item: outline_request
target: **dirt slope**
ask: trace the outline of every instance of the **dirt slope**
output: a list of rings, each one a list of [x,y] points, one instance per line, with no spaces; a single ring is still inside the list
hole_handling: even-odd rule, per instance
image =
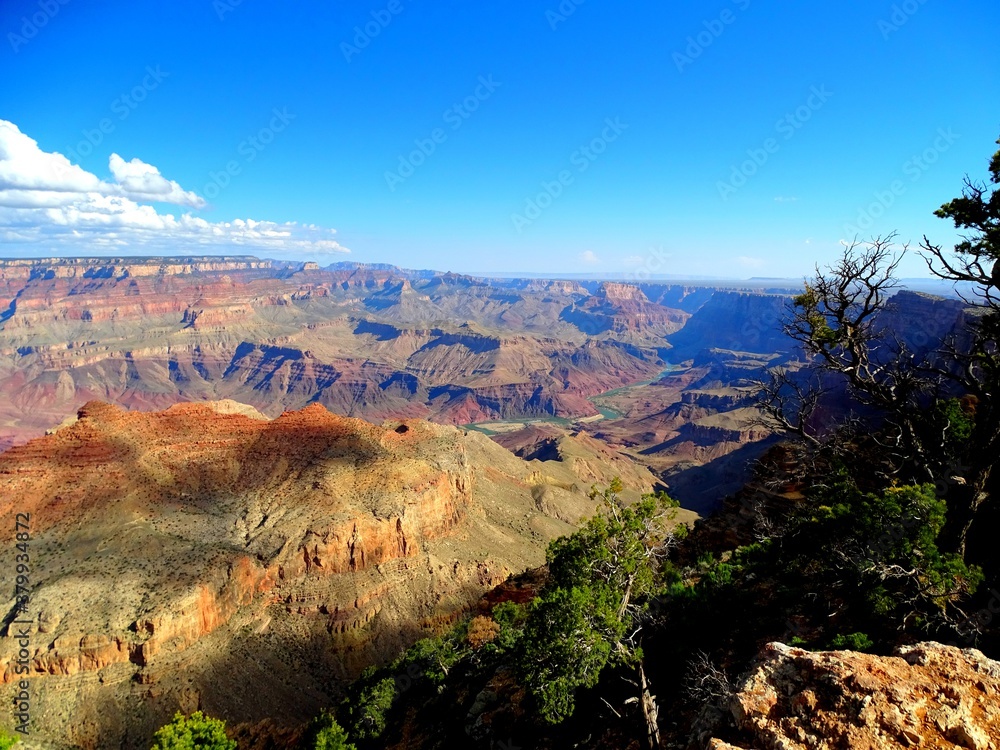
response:
[[[317,404],[270,421],[237,404],[180,404],[158,413],[129,412],[94,401],[83,407],[76,422],[0,456],[0,565],[14,568],[14,514],[31,515],[30,680],[35,724],[54,747],[140,747],[175,710],[203,709],[238,724],[271,716],[290,725],[305,720],[331,701],[345,680],[447,622],[508,575],[542,563],[547,541],[569,531],[594,505],[585,495],[593,481],[608,481],[619,467],[591,457],[583,478],[565,461],[524,461],[482,435],[413,419],[376,425],[335,415]],[[0,645],[4,700],[12,694],[19,625],[6,627]],[[626,479],[635,492],[651,490],[656,477],[639,467]],[[16,616],[13,598],[6,602],[7,624]]]

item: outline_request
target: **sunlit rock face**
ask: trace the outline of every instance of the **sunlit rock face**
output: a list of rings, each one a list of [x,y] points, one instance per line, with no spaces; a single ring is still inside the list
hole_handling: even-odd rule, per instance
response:
[[[148,747],[153,731],[177,712],[202,708],[235,724],[278,716],[287,727],[301,724],[337,698],[339,687],[366,667],[394,657],[400,649],[448,624],[510,574],[543,564],[547,541],[571,531],[594,507],[587,490],[621,473],[632,494],[653,490],[656,476],[587,440],[557,460],[523,460],[481,434],[411,418],[376,424],[333,414],[319,404],[269,420],[253,408],[232,401],[175,405],[162,412],[130,412],[102,402],[89,402],[59,430],[0,454],[0,563],[14,568],[16,513],[30,516],[33,595],[28,613],[0,635],[0,695],[9,699],[16,689],[20,629],[27,629],[33,718],[46,739],[83,747]]]
[[[791,750],[849,748],[963,748],[985,750],[1000,744],[1000,665],[973,648],[963,650],[931,642],[902,647],[895,657],[883,657],[848,651],[812,652],[773,643],[766,646],[748,678],[739,687],[726,709],[727,742],[715,737],[707,745],[715,750],[737,750],[761,747],[783,747]]]

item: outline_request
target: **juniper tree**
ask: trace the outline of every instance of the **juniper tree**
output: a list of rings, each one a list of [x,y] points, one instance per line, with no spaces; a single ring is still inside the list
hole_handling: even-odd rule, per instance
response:
[[[640,637],[650,597],[660,589],[668,551],[676,537],[671,523],[678,505],[663,493],[647,495],[630,507],[621,498],[622,484],[616,477],[604,491],[592,490],[591,498],[601,500],[603,510],[574,534],[553,541],[546,552],[550,578],[530,608],[524,632],[522,666],[528,688],[538,703],[540,715],[551,724],[560,722],[574,713],[576,690],[596,686],[606,666],[624,667],[635,673],[638,696],[632,700],[641,706],[651,745],[658,746],[657,705],[646,680]]]

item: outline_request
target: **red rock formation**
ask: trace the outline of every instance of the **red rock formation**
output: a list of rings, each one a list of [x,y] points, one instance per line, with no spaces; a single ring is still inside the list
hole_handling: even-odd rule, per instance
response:
[[[881,657],[848,651],[810,652],[774,643],[766,647],[748,679],[741,685],[728,707],[736,732],[729,743],[714,738],[707,746],[715,750],[739,750],[743,748],[780,747],[789,750],[852,748],[872,750],[884,748],[967,748],[971,750],[986,750],[1000,746],[1000,665],[973,649],[962,650],[930,642],[902,648],[896,657]]]
[[[157,409],[185,400],[235,398],[273,416],[317,401],[340,413],[376,418],[424,416],[455,423],[534,415],[584,416],[596,413],[587,398],[610,388],[648,378],[659,369],[658,338],[686,315],[643,301],[637,289],[614,284],[593,299],[614,332],[609,340],[584,342],[577,326],[559,319],[561,312],[588,294],[579,284],[547,283],[538,288],[500,289],[467,277],[448,274],[428,277],[383,267],[293,268],[255,259],[225,258],[176,260],[146,259],[0,261],[0,302],[8,307],[0,317],[0,350],[11,362],[0,374],[0,441],[23,441],[57,425],[89,399],[110,400],[128,408]]]
[[[563,311],[563,319],[573,323],[589,334],[596,335],[605,332],[612,332],[628,339],[650,335],[665,337],[681,329],[690,316],[686,312],[661,306],[650,302],[639,288],[631,285],[611,282],[601,284],[594,296],[587,298]]]
[[[129,412],[107,403],[89,402],[73,424],[0,455],[0,565],[13,566],[14,514],[30,513],[33,557],[29,657],[31,689],[46,697],[32,714],[48,738],[94,747],[95,737],[146,735],[179,708],[202,706],[233,721],[259,721],[283,704],[288,686],[302,694],[283,721],[302,722],[331,700],[330,680],[344,680],[452,619],[513,572],[542,563],[547,540],[570,529],[593,506],[585,493],[591,479],[608,480],[618,467],[595,454],[577,475],[569,462],[545,470],[517,458],[482,435],[414,420],[377,425],[333,414],[318,404],[268,420],[240,404],[179,404],[157,413]],[[12,691],[19,643],[10,628],[0,639],[1,696]],[[275,680],[254,678],[254,701],[233,690],[233,673],[267,662]],[[642,491],[656,478],[632,472]],[[305,651],[311,668],[301,671]],[[201,687],[190,693],[190,678]]]

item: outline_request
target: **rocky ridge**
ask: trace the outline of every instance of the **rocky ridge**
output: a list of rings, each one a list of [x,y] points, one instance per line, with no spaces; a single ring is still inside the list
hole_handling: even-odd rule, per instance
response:
[[[51,746],[94,748],[147,745],[153,729],[178,710],[204,709],[237,724],[272,717],[275,705],[290,706],[281,720],[291,727],[305,721],[334,699],[340,686],[366,666],[391,657],[415,639],[446,624],[510,574],[542,563],[547,541],[573,529],[582,515],[594,511],[586,492],[593,481],[608,482],[621,468],[595,454],[578,467],[568,460],[521,460],[483,435],[418,420],[396,420],[377,425],[332,414],[319,404],[269,420],[239,404],[179,404],[157,413],[132,412],[92,401],[61,429],[0,455],[0,494],[13,500],[0,506],[3,540],[0,562],[13,565],[13,514],[30,513],[33,561],[29,635],[33,714]],[[0,670],[5,697],[13,690],[18,643],[12,626],[0,638]],[[651,491],[657,479],[640,465],[628,477],[632,492]],[[7,624],[14,620],[14,601],[6,601]]]
[[[503,286],[456,274],[430,275],[375,265],[338,264],[328,269],[247,258],[129,259],[127,258],[0,261],[0,392],[7,397],[0,406],[0,442],[22,442],[58,424],[89,399],[108,400],[128,408],[157,409],[185,400],[235,399],[273,416],[317,401],[341,413],[375,419],[418,416],[455,424],[529,416],[594,416],[588,396],[651,377],[662,368],[662,336],[677,329],[688,314],[646,301],[639,289],[617,284],[594,297],[578,284],[551,282]],[[581,305],[588,310],[576,325],[567,312]]]
[[[742,750],[746,748],[781,748],[788,750],[830,750],[847,747],[868,750],[888,748],[962,748],[984,750],[1000,747],[1000,664],[974,649],[960,649],[931,642],[902,647],[896,656],[882,657],[849,651],[811,652],[774,643],[768,645],[723,712],[736,730],[728,742],[713,737],[706,746],[712,750]],[[702,720],[710,720],[710,711]]]

